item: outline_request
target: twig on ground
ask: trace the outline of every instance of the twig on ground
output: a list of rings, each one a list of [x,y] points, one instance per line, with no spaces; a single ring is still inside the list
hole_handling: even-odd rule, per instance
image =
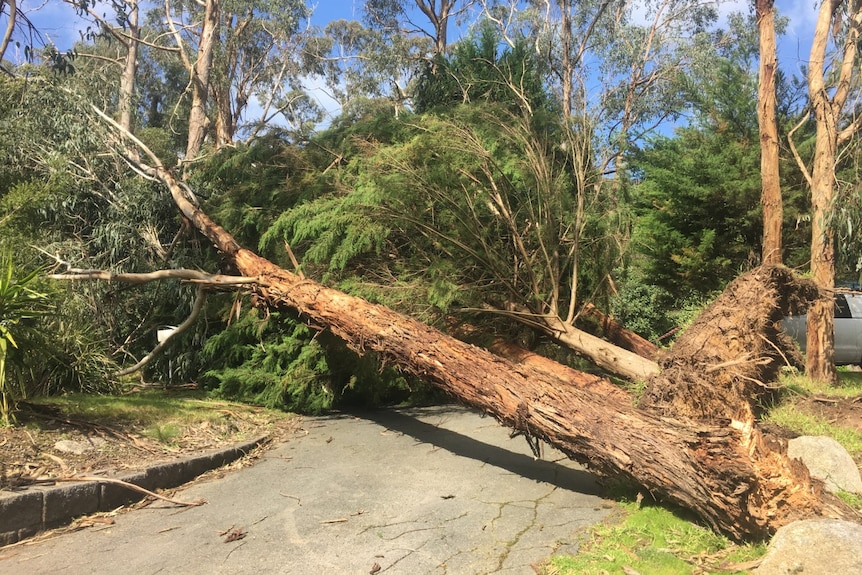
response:
[[[206,499],[201,499],[191,502],[187,502],[163,496],[139,486],[119,479],[111,478],[88,476],[78,476],[80,477],[62,478],[55,479],[59,482],[90,481],[109,483],[119,485],[144,494],[167,502],[186,507],[193,507],[202,505],[206,503]]]

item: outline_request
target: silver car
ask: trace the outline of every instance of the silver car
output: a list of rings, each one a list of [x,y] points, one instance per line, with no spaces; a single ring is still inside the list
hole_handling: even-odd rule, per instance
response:
[[[848,291],[840,291],[835,294],[834,347],[834,360],[837,365],[862,364],[862,292]],[[786,317],[782,322],[782,329],[798,342],[803,353],[806,349],[807,315]]]

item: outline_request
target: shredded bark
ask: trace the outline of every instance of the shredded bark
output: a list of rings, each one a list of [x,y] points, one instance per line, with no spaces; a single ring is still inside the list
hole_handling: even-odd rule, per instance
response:
[[[732,282],[720,296],[701,313],[695,321],[679,338],[671,350],[661,361],[662,373],[650,380],[639,407],[662,414],[699,420],[731,420],[753,422],[758,402],[771,391],[783,366],[801,367],[802,359],[794,342],[780,331],[779,322],[790,313],[804,313],[807,303],[818,297],[819,291],[813,282],[796,278],[790,269],[779,266],[765,266],[745,273]]]

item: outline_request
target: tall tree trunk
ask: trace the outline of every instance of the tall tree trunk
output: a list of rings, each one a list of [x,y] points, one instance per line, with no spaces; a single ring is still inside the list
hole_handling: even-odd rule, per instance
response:
[[[236,125],[232,107],[230,86],[214,89],[212,94],[215,103],[216,113],[215,148],[220,149],[231,144],[233,140]]]
[[[432,49],[434,56],[445,54],[448,44],[448,21],[451,11],[457,0],[440,0],[439,9],[436,0],[415,0],[416,5],[425,15],[431,23],[434,29],[434,37],[432,38],[434,45]]]
[[[192,92],[192,101],[189,119],[189,132],[185,157],[186,161],[194,160],[199,154],[205,138],[209,125],[207,114],[207,107],[209,92],[209,78],[212,65],[214,48],[217,38],[220,15],[220,0],[206,0],[205,12],[202,24],[197,56],[197,60],[194,65],[191,78]]]
[[[835,165],[838,142],[838,122],[847,92],[841,85],[831,93],[826,81],[827,68],[826,54],[834,18],[841,18],[841,8],[846,0],[823,0],[814,32],[809,62],[808,77],[809,98],[816,124],[816,138],[814,156],[810,179],[812,212],[811,271],[813,279],[824,292],[824,296],[809,309],[807,321],[806,374],[817,381],[833,383],[838,380],[834,364],[834,307],[831,291],[834,287],[834,236],[830,221],[833,205],[835,178]],[[849,63],[845,52],[845,64]]]
[[[256,291],[269,305],[289,307],[318,326],[323,326],[360,353],[375,353],[384,363],[398,366],[406,374],[420,378],[448,392],[465,403],[490,414],[507,425],[534,438],[545,440],[598,472],[634,481],[656,496],[667,499],[694,511],[711,526],[737,539],[764,538],[781,526],[804,516],[859,517],[838,499],[822,491],[822,484],[812,480],[801,462],[788,460],[783,444],[764,437],[738,401],[734,400],[734,418],[705,421],[669,417],[658,412],[635,409],[630,404],[584,390],[530,365],[516,365],[485,351],[445,335],[424,324],[387,309],[292,274],[242,247],[193,203],[170,172],[159,166],[152,172],[167,185],[181,212],[233,262],[241,273],[256,280]],[[737,381],[734,376],[744,365],[716,365],[701,371],[700,386],[715,381],[718,386]],[[747,353],[748,344],[761,340],[763,334],[740,333],[731,342]],[[759,297],[743,299],[746,314],[757,313],[764,304]],[[721,333],[713,331],[704,339],[718,345]],[[739,376],[746,381],[751,379],[745,372]],[[749,301],[762,302],[752,309]],[[731,344],[729,354],[739,351]]]
[[[572,116],[572,91],[574,71],[572,61],[572,33],[571,10],[571,0],[558,0],[559,7],[561,14],[560,30],[561,38],[561,71],[563,118],[567,124]]]
[[[134,109],[136,77],[138,66],[138,53],[141,30],[139,24],[139,6],[137,0],[128,2],[127,22],[128,26],[128,36],[125,40],[127,48],[123,72],[121,78],[118,101],[119,113],[119,124],[128,131],[132,132],[132,121]]]
[[[755,4],[760,48],[758,97],[758,120],[760,133],[762,193],[761,200],[763,215],[762,264],[782,264],[782,234],[783,206],[779,175],[779,144],[776,117],[776,96],[775,75],[777,68],[777,58],[774,16],[774,0],[756,0]]]
[[[830,132],[834,132],[834,125],[827,115],[818,120],[816,133],[815,156],[812,173],[812,213],[811,271],[813,280],[826,292],[808,311],[807,320],[806,363],[806,374],[811,378],[821,382],[833,383],[837,382],[837,373],[834,363],[834,300],[830,289],[834,287],[834,234],[829,221],[834,193],[834,139],[830,137]],[[815,105],[815,110],[824,104]]]

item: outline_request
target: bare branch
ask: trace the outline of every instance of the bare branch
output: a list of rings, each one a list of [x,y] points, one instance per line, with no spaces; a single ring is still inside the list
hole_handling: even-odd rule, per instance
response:
[[[0,62],[2,62],[3,57],[11,39],[16,23],[18,11],[16,0],[4,0],[0,0],[0,4],[5,1],[9,8],[9,13],[7,25],[3,38],[0,41]]]
[[[810,173],[796,147],[793,137],[796,131],[801,128],[810,117],[810,110],[801,119],[789,132],[787,137],[790,149],[797,163],[805,178],[809,188],[812,186],[812,178]]]
[[[140,284],[167,279],[179,279],[199,284],[219,287],[245,285],[266,285],[259,278],[210,274],[196,270],[186,269],[169,269],[138,273],[115,273],[104,270],[93,270],[73,268],[55,256],[51,256],[60,263],[69,267],[66,273],[48,275],[48,279],[68,281],[97,280],[112,282],[116,281],[134,284]]]
[[[158,343],[156,347],[148,354],[134,365],[114,373],[115,377],[120,377],[137,372],[149,363],[160,354],[167,346],[172,341],[178,336],[189,329],[195,322],[206,300],[206,293],[204,285],[199,285],[197,289],[196,298],[191,313],[183,322],[164,339]]]

